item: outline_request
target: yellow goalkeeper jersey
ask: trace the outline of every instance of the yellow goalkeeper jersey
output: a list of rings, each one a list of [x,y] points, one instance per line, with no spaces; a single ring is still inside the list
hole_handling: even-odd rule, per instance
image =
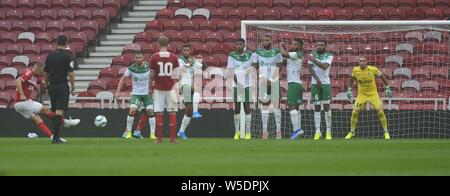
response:
[[[381,73],[378,68],[369,65],[366,69],[362,70],[359,66],[355,67],[352,72],[352,76],[354,79],[355,77],[358,82],[358,96],[373,96],[378,95],[376,82],[376,78],[381,75]]]

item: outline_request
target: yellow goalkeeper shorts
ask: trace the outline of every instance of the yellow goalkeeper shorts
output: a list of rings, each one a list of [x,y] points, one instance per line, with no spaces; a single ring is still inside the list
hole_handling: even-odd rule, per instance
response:
[[[368,102],[371,103],[374,108],[378,110],[379,109],[383,109],[382,104],[382,102],[379,96],[377,95],[373,96],[358,96],[354,104],[354,109],[364,109],[364,108]]]

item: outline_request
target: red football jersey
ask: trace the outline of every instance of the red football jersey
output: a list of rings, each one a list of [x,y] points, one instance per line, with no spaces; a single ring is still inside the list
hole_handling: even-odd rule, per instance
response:
[[[35,73],[31,70],[27,70],[26,73],[19,77],[23,80],[22,84],[22,88],[27,99],[32,99],[31,94],[34,89],[36,86],[37,85],[41,83],[41,79],[40,81],[39,77],[35,76]],[[19,102],[20,100],[20,95],[18,91],[16,89],[16,92],[14,100],[15,102]]]
[[[159,52],[152,55],[152,56],[150,60],[150,69],[152,69],[155,73],[155,88],[156,90],[167,91],[172,90],[173,87],[175,83],[175,79],[172,79],[172,71],[179,67],[178,59],[177,56],[169,52]]]

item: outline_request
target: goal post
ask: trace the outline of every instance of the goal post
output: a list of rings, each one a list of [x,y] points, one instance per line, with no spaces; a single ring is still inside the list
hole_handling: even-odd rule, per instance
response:
[[[358,56],[366,57],[370,65],[377,67],[387,78],[394,94],[392,99],[388,99],[385,94],[382,82],[377,79],[377,86],[388,120],[388,128],[394,138],[450,138],[450,86],[449,75],[450,61],[449,42],[450,21],[441,20],[401,21],[245,21],[241,21],[241,37],[246,40],[247,49],[253,51],[257,48],[262,47],[262,38],[269,33],[273,39],[273,47],[278,48],[281,41],[299,38],[304,41],[303,51],[307,54],[315,49],[315,41],[327,41],[327,51],[333,54],[333,62],[331,66],[330,74],[332,91],[332,130],[334,138],[343,138],[350,129],[350,117],[352,109],[352,104],[346,97],[347,83],[350,78],[353,67],[358,66]],[[301,107],[302,127],[305,132],[304,137],[310,137],[315,133],[314,125],[313,106],[311,102],[311,74],[304,63],[301,76],[305,90],[303,97],[305,102]],[[357,127],[357,136],[364,138],[382,138],[382,131],[378,115],[368,103],[366,109],[360,114]],[[289,137],[292,129],[286,98],[287,89],[285,67],[280,70],[282,99],[281,109],[283,110],[282,124],[283,138]],[[258,137],[261,133],[261,125],[260,112],[256,106],[252,116],[252,135]],[[245,116],[241,111],[241,131],[245,130],[244,122]],[[272,116],[269,125],[269,132],[274,132]],[[324,133],[325,116],[322,112],[322,132]],[[353,88],[353,95],[357,97],[357,89],[356,84]]]

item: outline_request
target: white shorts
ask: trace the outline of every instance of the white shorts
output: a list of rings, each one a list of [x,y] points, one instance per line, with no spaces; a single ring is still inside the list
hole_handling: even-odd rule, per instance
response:
[[[43,106],[41,103],[35,101],[29,100],[28,101],[24,101],[15,103],[14,106],[15,110],[27,119],[30,119],[40,112]]]
[[[155,113],[164,112],[164,109],[167,109],[168,112],[176,112],[177,110],[177,99],[175,91],[171,90],[167,91],[163,91],[155,90],[154,95],[154,111]]]

